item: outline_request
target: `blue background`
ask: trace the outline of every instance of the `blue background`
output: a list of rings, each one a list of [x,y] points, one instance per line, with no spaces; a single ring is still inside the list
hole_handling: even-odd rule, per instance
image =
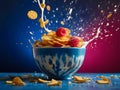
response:
[[[34,7],[32,1],[28,0],[9,0],[2,0],[1,2],[2,8],[0,9],[2,9],[1,13],[2,15],[0,19],[0,26],[1,24],[0,31],[0,62],[1,60],[0,67],[0,71],[4,72],[7,71],[24,71],[34,71],[36,70],[36,66],[35,66],[33,57],[32,56],[32,49],[29,44],[29,49],[24,46],[15,44],[18,42],[22,42],[27,44],[27,40],[29,37],[26,32],[27,32],[27,26],[33,23],[28,19],[26,15],[28,10],[33,7]]]

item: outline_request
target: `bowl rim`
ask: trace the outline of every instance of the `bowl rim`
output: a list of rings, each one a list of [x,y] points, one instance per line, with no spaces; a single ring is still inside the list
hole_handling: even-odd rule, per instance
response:
[[[40,47],[33,46],[31,47],[36,48],[47,49],[87,49],[84,47]]]

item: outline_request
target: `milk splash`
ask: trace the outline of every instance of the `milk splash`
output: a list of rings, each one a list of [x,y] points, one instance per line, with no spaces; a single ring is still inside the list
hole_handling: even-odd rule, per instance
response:
[[[42,8],[40,1],[41,0],[37,0],[39,6],[41,10],[41,18],[44,23],[44,8]],[[46,27],[44,24],[44,29],[48,32],[52,31],[47,28]],[[42,4],[46,5],[45,4],[45,0],[42,0]]]
[[[87,41],[85,41],[83,46],[82,47],[82,48],[86,48],[87,45],[95,39],[98,38],[101,31],[100,30],[100,26],[97,30],[97,32],[95,36],[91,39]]]

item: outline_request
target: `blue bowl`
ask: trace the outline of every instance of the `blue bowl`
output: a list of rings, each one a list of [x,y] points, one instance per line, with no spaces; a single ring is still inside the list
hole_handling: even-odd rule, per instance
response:
[[[33,47],[33,55],[36,63],[40,70],[49,77],[50,80],[51,78],[58,79],[70,79],[70,78],[74,73],[78,71],[82,64],[83,63],[86,50],[85,48],[57,48],[59,47],[51,48],[45,48],[37,47]]]

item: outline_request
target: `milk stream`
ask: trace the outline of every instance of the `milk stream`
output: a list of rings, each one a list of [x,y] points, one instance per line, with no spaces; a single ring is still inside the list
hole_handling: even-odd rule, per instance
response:
[[[44,8],[41,7],[41,5],[40,0],[37,0],[39,6],[41,10],[41,18],[44,23]],[[46,27],[44,24],[44,30],[45,28],[46,32],[49,32],[52,31],[47,28]],[[42,4],[45,4],[45,0],[42,0]]]

